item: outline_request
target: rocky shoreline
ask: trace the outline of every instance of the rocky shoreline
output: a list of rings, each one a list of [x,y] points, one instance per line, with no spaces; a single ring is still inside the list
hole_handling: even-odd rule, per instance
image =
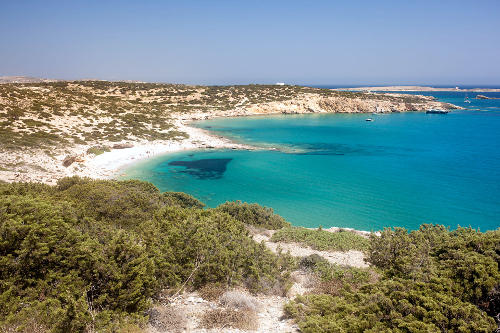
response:
[[[409,103],[396,100],[404,94],[384,94],[364,93],[364,98],[330,97],[325,97],[314,94],[308,94],[299,98],[281,101],[261,103],[225,111],[214,111],[209,113],[203,112],[186,114],[179,118],[184,121],[203,120],[219,117],[230,117],[281,114],[297,114],[320,113],[382,113],[424,111],[431,109],[447,110],[458,109],[462,109],[461,107],[447,103],[436,101],[434,97],[430,96],[416,95],[418,101]],[[394,97],[395,100],[378,99],[378,96]]]

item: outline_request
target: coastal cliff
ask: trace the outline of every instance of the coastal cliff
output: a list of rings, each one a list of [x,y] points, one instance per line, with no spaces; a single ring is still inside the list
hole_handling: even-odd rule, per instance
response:
[[[399,112],[422,111],[435,108],[447,110],[458,107],[449,104],[435,101],[432,97],[424,96],[417,96],[413,99],[409,99],[405,96],[394,94],[377,95],[375,94],[365,94],[361,96],[346,97],[342,96],[322,96],[314,94],[308,94],[286,101],[256,104],[241,110],[243,115],[280,113],[287,114],[310,113],[376,113]]]
[[[188,126],[189,121],[219,117],[229,117],[270,114],[406,112],[433,109],[453,109],[459,107],[437,101],[432,97],[415,95],[362,93],[296,86],[256,85],[234,86],[194,86],[166,84],[96,81],[58,81],[54,82],[12,83],[0,85],[0,181],[39,181],[53,185],[60,177],[76,175],[98,178],[107,178],[113,176],[119,167],[138,159],[178,150],[202,148],[218,148],[251,149],[205,131]]]

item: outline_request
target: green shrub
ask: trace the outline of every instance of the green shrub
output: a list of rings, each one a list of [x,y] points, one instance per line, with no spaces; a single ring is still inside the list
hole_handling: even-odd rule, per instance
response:
[[[123,232],[118,234],[106,243],[99,243],[73,227],[76,222],[73,216],[66,211],[67,207],[55,205],[40,198],[14,195],[0,198],[0,232],[2,239],[0,246],[0,261],[2,265],[0,276],[0,296],[3,305],[0,326],[22,322],[35,315],[40,324],[58,332],[82,331],[91,320],[90,308],[101,309],[99,316],[92,321],[97,328],[123,312],[136,313],[146,309],[155,284],[153,267],[144,249]]]
[[[382,232],[380,237],[372,237],[368,260],[376,266],[383,269],[387,277],[396,277],[416,279],[426,281],[433,277],[445,278],[450,282],[457,297],[464,300],[480,306],[493,316],[500,312],[500,299],[497,292],[500,288],[500,230],[483,233],[471,228],[459,228],[451,232],[442,226],[434,225],[422,225],[419,229],[409,233],[403,228],[386,229]]]
[[[277,231],[272,236],[271,240],[277,242],[294,242],[304,244],[314,249],[319,250],[345,251],[352,250],[357,250],[364,251],[368,249],[369,245],[369,240],[364,237],[352,232],[347,231],[341,232],[330,232],[319,229],[313,230],[300,227],[288,227]]]
[[[278,229],[291,225],[281,217],[273,212],[272,208],[265,207],[255,204],[242,203],[240,200],[235,202],[227,202],[217,207],[218,210],[225,212],[232,216],[234,218],[246,224],[268,229]]]
[[[301,258],[298,264],[301,269],[306,270],[315,270],[319,265],[324,264],[328,264],[328,261],[323,257],[317,254],[311,254],[313,255],[306,256]]]
[[[89,148],[88,147],[87,152],[88,154],[92,154],[96,155],[96,156],[104,153],[105,152],[109,152],[112,150],[107,146],[93,146]]]
[[[163,195],[167,203],[171,206],[178,206],[182,208],[202,208],[206,205],[200,201],[192,196],[188,194],[181,192],[165,192]]]
[[[205,210],[197,209],[202,204],[193,198],[177,194],[165,195],[150,183],[135,181],[94,180],[72,177],[60,180],[57,186],[26,183],[0,184],[0,330],[14,329],[21,330],[38,327],[54,332],[117,331],[122,327],[136,327],[145,323],[145,311],[150,307],[151,301],[163,289],[198,288],[210,283],[227,286],[240,284],[252,290],[267,292],[278,285],[284,290],[288,283],[288,271],[294,263],[288,256],[277,256],[250,238],[244,224],[227,214],[215,209]]]
[[[322,279],[322,283],[330,281],[316,289],[316,294],[300,297],[287,305],[286,310],[289,316],[295,318],[303,332],[376,332],[383,331],[410,332],[417,331],[440,332],[492,332],[496,327],[495,320],[500,312],[500,274],[499,270],[500,252],[500,230],[483,233],[470,228],[462,228],[452,231],[437,225],[422,225],[419,229],[409,233],[403,228],[386,229],[378,236],[372,235],[367,259],[380,270],[381,274],[378,279],[372,279],[366,272],[330,266],[319,260],[306,261]]]
[[[167,207],[157,213],[153,222],[165,237],[162,241],[170,245],[177,262],[185,264],[169,268],[183,281],[189,278],[195,287],[200,287],[206,284],[221,281],[228,285],[245,283],[247,287],[255,291],[267,288],[259,283],[260,277],[265,277],[270,281],[282,282],[279,268],[276,265],[274,257],[268,249],[253,241],[249,236],[244,224],[228,215],[213,209],[207,211],[182,209],[175,207]]]
[[[302,332],[419,332],[492,332],[496,326],[494,320],[472,304],[460,300],[444,292],[441,280],[430,283],[416,282],[398,279],[385,281],[375,284],[368,285],[356,292],[344,292],[341,297],[322,294],[302,296],[286,305],[285,310],[288,315],[296,319]]]

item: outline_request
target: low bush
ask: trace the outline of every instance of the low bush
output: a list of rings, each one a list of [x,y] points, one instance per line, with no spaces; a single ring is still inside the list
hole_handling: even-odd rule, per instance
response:
[[[277,262],[274,255],[264,246],[253,241],[249,236],[243,223],[215,210],[184,209],[176,207],[165,207],[156,214],[152,222],[152,227],[160,232],[155,235],[154,242],[159,242],[158,246],[169,244],[172,252],[170,254],[174,257],[176,262],[186,264],[164,266],[170,273],[174,273],[182,282],[189,278],[192,285],[197,288],[209,283],[223,282],[227,285],[238,284],[243,284],[253,291],[265,291],[267,282],[283,283],[288,279],[280,273],[281,268],[288,267],[288,262]],[[157,264],[163,266],[163,261]],[[165,235],[161,239],[159,235]]]
[[[338,296],[343,289],[351,290],[356,290],[363,285],[376,282],[378,279],[378,274],[371,269],[351,267],[352,266],[342,266],[330,263],[322,257],[316,254],[314,254],[302,258],[299,263],[300,268],[312,274],[316,277],[316,283],[314,284],[313,293],[318,294],[328,294]]]
[[[188,194],[181,192],[164,192],[163,196],[167,203],[172,206],[178,206],[182,208],[202,208],[206,205],[200,201],[192,196]]]
[[[232,309],[220,308],[218,309],[213,309],[206,312],[203,316],[201,320],[201,326],[208,329],[220,328],[232,328],[244,330],[256,330],[258,326],[257,316],[255,312],[247,311],[240,311]]]
[[[89,148],[88,148],[86,152],[89,154],[98,155],[100,155],[106,152],[110,152],[111,150],[108,146],[104,146],[100,145],[102,146],[93,146]]]
[[[279,242],[294,242],[303,244],[309,246],[314,249],[319,250],[343,251],[354,250],[366,251],[369,246],[369,241],[368,239],[353,232],[346,231],[342,232],[330,232],[318,229],[314,230],[298,227],[286,227],[274,233],[270,241]]]
[[[311,254],[313,255],[306,256],[301,258],[299,262],[299,267],[304,270],[315,270],[320,264],[324,264],[327,265],[328,261],[323,257],[317,254]]]
[[[181,286],[197,289],[208,283],[230,286],[241,285],[253,291],[267,291],[269,285],[286,286],[288,279],[288,271],[292,264],[288,257],[275,255],[249,237],[244,223],[216,209],[202,210],[198,201],[192,198],[182,201],[184,206],[172,203],[171,198],[187,198],[179,195],[170,196],[160,193],[158,189],[149,183],[137,181],[92,180],[74,177],[62,179],[56,186],[28,183],[0,184],[0,304],[0,330],[15,328],[21,330],[28,324],[43,327],[52,332],[81,332],[85,331],[114,332],[124,328],[141,327],[146,321],[145,312],[151,305],[151,300],[165,288],[178,290]]]
[[[442,280],[431,284],[396,279],[384,281],[380,283],[369,285],[356,292],[345,292],[340,296],[335,296],[323,294],[300,296],[286,306],[286,313],[296,319],[302,332],[380,332],[385,331],[408,332],[422,331],[429,332],[493,332],[495,325],[494,320],[485,313],[472,304],[462,301],[443,292]]]
[[[217,209],[229,214],[234,218],[246,224],[262,228],[276,230],[285,227],[290,226],[290,223],[286,222],[282,217],[274,213],[273,209],[255,204],[242,203],[240,200],[235,202],[227,202],[217,207]]]
[[[208,283],[198,290],[198,293],[202,299],[209,301],[217,301],[225,292],[227,288],[226,286],[220,284],[214,283]]]
[[[220,296],[219,301],[220,305],[226,307],[226,308],[237,309],[241,311],[257,311],[258,306],[258,302],[251,296],[247,294],[240,291],[232,290],[234,291],[227,291],[222,295]]]
[[[176,308],[172,306],[156,306],[148,311],[150,325],[156,329],[163,332],[170,332],[174,333],[179,332],[184,332],[186,328],[187,324],[187,318],[185,313],[180,309]]]
[[[367,259],[380,271],[374,274],[372,270],[364,271],[328,266],[322,260],[307,260],[306,264],[317,272],[322,279],[314,294],[299,297],[285,307],[287,314],[296,319],[302,332],[331,332],[346,331],[350,332],[409,331],[446,332],[493,332],[497,326],[500,309],[499,295],[500,283],[499,261],[500,257],[500,230],[483,233],[470,228],[462,228],[452,231],[437,225],[422,225],[419,230],[409,232],[401,228],[385,229],[379,237],[372,235]]]

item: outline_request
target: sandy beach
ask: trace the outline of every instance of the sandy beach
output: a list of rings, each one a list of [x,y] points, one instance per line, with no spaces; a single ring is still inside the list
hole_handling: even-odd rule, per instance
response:
[[[113,150],[94,157],[90,156],[86,157],[85,161],[81,163],[84,168],[76,173],[80,176],[95,178],[112,178],[119,175],[121,169],[130,164],[149,158],[165,154],[187,150],[204,149],[256,149],[253,147],[236,143],[226,138],[215,135],[205,130],[187,125],[185,122],[179,120],[175,122],[179,130],[183,131],[189,134],[189,138],[177,141],[163,141],[139,143],[130,148],[118,149]]]

